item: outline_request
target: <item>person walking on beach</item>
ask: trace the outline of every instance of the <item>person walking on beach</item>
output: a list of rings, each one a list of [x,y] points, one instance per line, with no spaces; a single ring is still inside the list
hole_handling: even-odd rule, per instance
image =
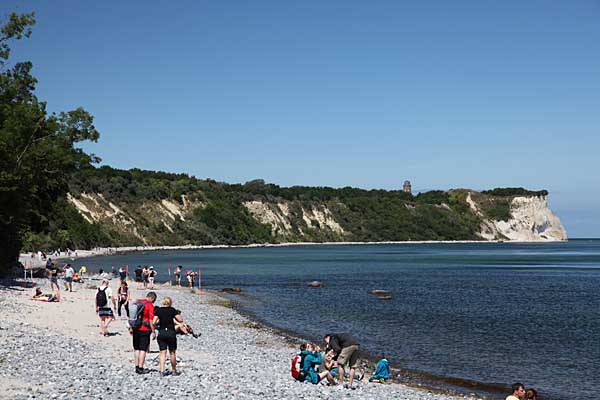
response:
[[[354,390],[353,383],[355,371],[358,366],[358,360],[359,342],[355,337],[348,333],[341,333],[337,334],[331,333],[324,336],[324,340],[327,344],[329,349],[333,350],[338,367],[339,384],[343,386],[344,376],[344,367],[346,366],[350,367],[349,372],[348,383],[345,387]]]
[[[108,279],[103,279],[101,285],[98,289],[96,293],[95,304],[96,308],[96,312],[100,319],[101,335],[105,336],[109,335],[107,330],[109,325],[114,319],[114,315],[110,303],[112,299],[112,291],[109,285]]]
[[[524,397],[525,393],[525,389],[523,384],[518,382],[513,384],[511,388],[512,390],[512,394],[506,397],[506,400],[522,400]]]
[[[65,277],[64,277],[66,288],[68,291],[72,292],[72,287],[73,277],[75,272],[71,265],[67,263],[65,270]]]
[[[160,361],[159,365],[160,373],[163,377],[169,374],[165,372],[165,365],[167,348],[169,351],[172,375],[180,375],[176,368],[176,358],[177,340],[176,336],[175,323],[180,324],[184,324],[182,317],[172,306],[172,301],[170,297],[165,297],[162,301],[162,307],[157,307],[155,310],[155,315],[153,321],[158,331],[157,340],[160,352]]]
[[[128,319],[130,316],[129,309],[129,305],[130,295],[128,285],[126,281],[122,280],[119,288],[117,292],[118,302],[118,306],[117,308],[118,312],[118,316],[121,317],[121,308],[123,305]]]
[[[153,323],[154,317],[154,303],[156,300],[156,293],[151,291],[147,293],[146,298],[140,301],[143,305],[143,310],[141,316],[141,325],[138,327],[130,327],[130,333],[133,338],[134,359],[135,361],[136,373],[141,374],[145,374],[149,372],[144,366],[147,351],[149,351],[151,336],[153,341],[156,337],[156,331]]]

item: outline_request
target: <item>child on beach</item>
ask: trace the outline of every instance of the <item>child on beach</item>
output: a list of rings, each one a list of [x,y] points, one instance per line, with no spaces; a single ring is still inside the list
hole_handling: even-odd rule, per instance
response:
[[[377,364],[375,373],[370,379],[369,377],[369,382],[374,382],[385,383],[390,377],[390,373],[389,362],[386,358],[384,354],[382,354],[382,358]]]

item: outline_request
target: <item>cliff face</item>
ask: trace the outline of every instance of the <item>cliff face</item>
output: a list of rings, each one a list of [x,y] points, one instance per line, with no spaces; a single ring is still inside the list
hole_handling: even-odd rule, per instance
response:
[[[505,240],[529,242],[530,241],[563,241],[568,239],[566,231],[559,219],[548,206],[547,200],[547,196],[514,196],[510,202],[510,218],[507,220],[496,220],[487,218],[483,212],[481,206],[472,199],[471,193],[468,194],[467,201],[473,212],[482,218],[481,229],[479,235],[482,239],[489,240]]]
[[[464,195],[458,200],[454,198],[450,203],[430,204],[401,200],[399,210],[374,222],[371,216],[389,212],[389,207],[374,211],[372,203],[333,201],[310,202],[279,199],[248,200],[240,203],[243,212],[259,226],[266,226],[267,237],[260,240],[276,242],[379,240],[466,240],[554,241],[567,239],[567,234],[558,217],[548,208],[547,196],[518,196],[497,198],[470,191],[459,191]],[[208,211],[211,203],[198,200],[201,196],[197,193],[191,193],[192,202],[185,195],[172,199],[121,202],[110,200],[103,194],[82,192],[77,195],[68,194],[68,200],[89,223],[94,223],[111,233],[118,245],[149,245],[218,244],[223,239],[214,232],[228,223],[218,219],[216,225],[210,225],[210,218],[216,210]],[[491,218],[488,209],[497,203],[506,205],[506,218]],[[460,233],[455,235],[446,233],[442,237],[436,224]],[[365,214],[366,208],[373,214]],[[251,238],[246,241],[257,241]]]

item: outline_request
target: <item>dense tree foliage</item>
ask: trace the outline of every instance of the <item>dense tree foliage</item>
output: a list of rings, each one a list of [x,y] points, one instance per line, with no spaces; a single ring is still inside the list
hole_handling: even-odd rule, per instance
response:
[[[19,15],[13,12],[0,30],[0,242],[0,269],[5,270],[16,261],[25,236],[30,232],[49,231],[49,218],[58,202],[68,190],[67,180],[72,172],[93,162],[95,158],[74,147],[75,143],[87,140],[97,141],[99,135],[93,125],[93,117],[81,108],[57,114],[47,112],[45,103],[39,100],[34,93],[37,81],[31,74],[32,64],[28,62],[19,62],[12,65],[9,61],[11,41],[29,37],[31,33],[31,27],[35,22],[34,13]]]
[[[483,194],[494,196],[511,197],[518,196],[547,196],[549,191],[545,190],[535,191],[531,191],[521,187],[517,188],[497,188],[490,190],[482,191]]]

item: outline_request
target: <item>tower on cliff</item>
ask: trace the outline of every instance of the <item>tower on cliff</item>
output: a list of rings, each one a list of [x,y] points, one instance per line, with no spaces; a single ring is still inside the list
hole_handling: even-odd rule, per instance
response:
[[[411,193],[412,192],[411,185],[410,181],[406,180],[405,180],[403,184],[403,191],[407,193]]]

